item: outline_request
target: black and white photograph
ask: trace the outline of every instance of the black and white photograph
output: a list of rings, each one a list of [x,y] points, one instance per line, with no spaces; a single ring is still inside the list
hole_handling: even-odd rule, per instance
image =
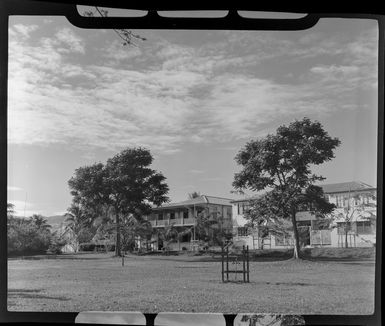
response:
[[[7,309],[11,312],[121,312],[116,320],[144,321],[143,313],[160,313],[157,325],[171,325],[167,313],[212,313],[209,325],[225,325],[222,314],[237,314],[234,326],[304,324],[303,315],[372,315],[375,309],[375,290],[378,174],[378,112],[379,28],[376,19],[322,17],[312,28],[288,31],[177,29],[89,29],[75,27],[63,16],[9,16],[8,43],[7,236]],[[112,17],[125,11],[111,8],[78,6],[79,14],[85,17]],[[295,19],[304,15],[292,13],[289,18]],[[127,316],[122,312],[139,312]]]

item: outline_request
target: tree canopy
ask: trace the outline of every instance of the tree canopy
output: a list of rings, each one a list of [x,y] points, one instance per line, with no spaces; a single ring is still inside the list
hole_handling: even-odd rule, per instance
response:
[[[326,178],[312,173],[311,166],[321,164],[334,158],[334,149],[340,145],[339,139],[330,137],[318,120],[314,122],[305,117],[301,120],[296,120],[287,126],[283,125],[278,128],[275,134],[270,134],[263,138],[251,141],[236,155],[235,159],[238,164],[242,166],[242,170],[234,175],[233,187],[240,192],[246,189],[254,191],[265,191],[264,195],[254,200],[252,204],[255,208],[253,217],[249,214],[248,218],[283,219],[291,219],[292,223],[295,241],[294,248],[294,257],[298,259],[299,247],[299,240],[295,214],[302,208],[305,207],[316,215],[322,215],[331,211],[335,206],[326,201],[321,187],[313,184]]]
[[[151,212],[151,205],[160,205],[169,200],[167,196],[169,188],[165,181],[166,179],[163,174],[150,168],[154,158],[148,150],[141,148],[128,148],[107,160],[106,164],[98,163],[88,166],[81,167],[75,170],[75,174],[68,182],[74,202],[78,203],[86,209],[91,219],[101,216],[114,217],[116,229],[116,255],[121,255],[120,250],[121,219],[138,218]]]

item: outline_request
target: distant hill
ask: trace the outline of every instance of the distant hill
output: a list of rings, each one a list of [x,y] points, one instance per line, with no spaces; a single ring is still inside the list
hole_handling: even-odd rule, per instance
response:
[[[46,217],[47,223],[52,226],[52,231],[55,231],[61,228],[64,224],[64,222],[66,218],[66,216],[62,215],[56,215],[52,216]]]

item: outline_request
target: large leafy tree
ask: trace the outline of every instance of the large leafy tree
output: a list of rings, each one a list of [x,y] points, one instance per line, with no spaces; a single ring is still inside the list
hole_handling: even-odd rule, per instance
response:
[[[299,258],[299,236],[296,219],[296,213],[305,206],[309,207],[313,213],[320,215],[333,211],[334,205],[328,203],[324,198],[322,188],[313,184],[326,178],[312,173],[310,168],[314,165],[319,165],[334,158],[334,150],[340,143],[339,139],[330,137],[318,120],[314,122],[305,117],[301,120],[296,120],[287,126],[283,125],[278,128],[275,134],[270,134],[263,138],[248,142],[235,158],[237,163],[242,166],[242,170],[235,174],[233,185],[235,189],[241,192],[246,189],[254,191],[265,191],[265,195],[255,201],[255,205],[264,207],[260,215],[265,218],[285,219],[291,221],[294,235],[294,258]]]
[[[151,205],[160,205],[169,200],[167,194],[169,189],[165,181],[166,178],[159,172],[150,168],[154,158],[148,150],[141,148],[129,148],[108,159],[106,164],[99,163],[89,166],[79,168],[75,171],[75,175],[69,180],[69,185],[71,189],[71,193],[74,197],[74,201],[82,204],[94,218],[107,211],[109,216],[113,216],[116,233],[116,239],[115,254],[121,257],[121,221],[131,216],[142,216],[148,214],[151,210]]]

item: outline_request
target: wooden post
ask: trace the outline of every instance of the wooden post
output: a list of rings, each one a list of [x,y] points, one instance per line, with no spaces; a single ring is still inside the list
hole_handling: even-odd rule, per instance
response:
[[[242,262],[243,266],[241,267],[243,267],[242,271],[243,277],[243,282],[245,282],[245,247],[243,244],[242,255]]]
[[[247,245],[246,249],[247,247],[247,257],[246,255],[247,263],[247,281],[249,284],[249,248]]]
[[[227,282],[229,279],[229,268],[228,264],[229,256],[229,249],[227,245],[226,252],[226,268],[227,278]]]
[[[222,245],[222,250],[221,254],[222,260],[222,265],[221,263],[222,267],[222,282],[224,282],[224,248]]]

